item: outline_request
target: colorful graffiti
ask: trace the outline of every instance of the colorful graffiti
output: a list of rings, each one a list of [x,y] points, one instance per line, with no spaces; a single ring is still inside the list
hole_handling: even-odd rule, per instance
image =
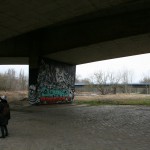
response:
[[[64,101],[64,100],[68,101],[72,101],[74,97],[74,93],[72,89],[74,89],[75,71],[75,66],[64,64],[52,61],[49,61],[42,59],[38,76],[38,91],[40,96],[40,100],[43,101],[56,101],[56,102],[61,100]]]
[[[30,85],[29,88],[29,100],[30,104],[36,104],[40,103],[40,99],[38,98],[37,93],[36,86],[34,85]]]
[[[43,102],[56,102],[65,101],[70,102],[73,100],[74,96],[74,91],[75,73],[75,67],[74,65],[70,65],[54,61],[44,58],[43,57],[40,61],[38,73],[37,78],[37,84],[30,85],[29,90],[29,95],[30,103],[33,104]]]
[[[69,95],[68,92],[68,90],[66,89],[53,89],[43,88],[41,92],[41,96],[44,97],[48,97],[46,96],[53,97],[64,97]]]

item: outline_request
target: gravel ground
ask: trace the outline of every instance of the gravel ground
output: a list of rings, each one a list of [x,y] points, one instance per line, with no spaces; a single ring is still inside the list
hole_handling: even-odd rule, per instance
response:
[[[4,139],[0,139],[0,150],[150,150],[150,107],[142,106],[81,106],[71,105],[61,104],[63,105],[28,106],[21,109],[12,110],[11,113],[12,118],[11,119],[8,126],[9,132],[9,136]]]

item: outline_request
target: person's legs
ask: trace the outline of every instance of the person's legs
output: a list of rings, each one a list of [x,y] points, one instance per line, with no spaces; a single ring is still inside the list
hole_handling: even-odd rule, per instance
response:
[[[6,136],[8,136],[8,132],[7,125],[4,125],[5,135]]]
[[[4,130],[4,126],[0,126],[1,130],[2,136],[0,136],[0,138],[5,138]]]

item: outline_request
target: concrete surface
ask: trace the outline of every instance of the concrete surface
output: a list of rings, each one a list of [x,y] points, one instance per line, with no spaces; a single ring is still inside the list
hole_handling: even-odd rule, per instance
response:
[[[9,123],[9,137],[4,139],[0,139],[0,150],[65,150],[149,150],[150,146],[150,107],[140,106],[91,106],[93,107],[85,106],[67,105],[61,104],[63,105],[43,106],[37,106],[27,107],[22,109],[18,109],[11,111],[12,118]]]
[[[40,0],[24,1],[16,0],[12,2],[12,0],[5,1],[0,1],[0,53],[0,64],[29,64],[31,68],[38,67],[37,57],[46,57],[50,59],[74,65],[115,58],[136,55],[145,53],[149,53],[150,41],[150,0],[87,0],[68,0],[70,1],[62,0]]]

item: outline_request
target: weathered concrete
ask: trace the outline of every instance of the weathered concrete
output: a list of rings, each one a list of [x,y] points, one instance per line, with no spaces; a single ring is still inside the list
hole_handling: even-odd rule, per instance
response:
[[[150,0],[108,0],[110,1],[103,0],[99,1],[95,0],[81,1],[72,0],[68,1],[64,0],[58,1],[53,1],[51,0],[47,1],[39,0],[28,3],[17,0],[13,3],[9,0],[6,2],[4,1],[0,2],[0,53],[0,57],[18,57],[18,60],[22,61],[19,57],[31,57],[30,64],[34,64],[34,59],[31,58],[35,57],[43,56],[59,61],[75,65],[78,64],[101,60],[114,58],[145,53],[150,53],[149,49],[150,45],[148,41],[150,40],[150,18]],[[0,64],[15,62],[10,60],[0,60]]]
[[[10,136],[4,139],[0,139],[0,146],[1,150],[10,150],[14,149],[29,150],[149,150],[150,144],[150,129],[149,131],[150,123],[150,108],[143,106],[98,106],[88,107],[84,106],[64,105],[56,105],[54,106],[41,106],[31,107],[17,111],[12,111],[12,118],[9,124],[9,130]]]
[[[29,1],[24,1],[16,0],[12,2],[11,0],[6,0],[8,1],[1,1],[0,4],[0,11],[1,9],[0,16],[0,41],[28,32],[41,28],[49,26],[53,26],[58,25],[61,23],[68,22],[68,20],[73,20],[78,21],[78,16],[81,20],[88,18],[89,18],[90,14],[93,18],[93,16],[100,16],[102,17],[108,15],[112,15],[120,13],[129,12],[145,9],[149,8],[149,0],[106,0],[108,1],[104,0],[99,1],[95,0],[87,0],[89,1],[84,0],[80,1],[81,0],[69,0],[71,1],[61,0],[62,1],[57,0],[53,1],[54,0],[35,0],[28,2]]]

